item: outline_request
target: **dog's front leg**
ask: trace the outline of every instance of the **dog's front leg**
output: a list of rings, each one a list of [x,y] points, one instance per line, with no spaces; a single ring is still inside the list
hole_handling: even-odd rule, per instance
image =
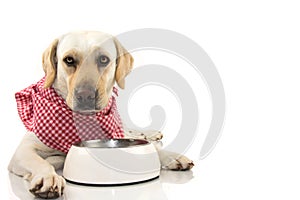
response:
[[[16,151],[8,167],[9,171],[14,173],[27,179],[30,183],[30,192],[34,194],[35,196],[43,198],[55,198],[60,197],[62,193],[65,185],[65,180],[60,176],[56,173],[54,167],[47,161],[41,157],[38,153],[38,151],[46,151],[53,152],[55,151],[47,147],[37,139],[33,133],[27,133],[24,137]]]
[[[157,150],[158,152],[162,168],[164,169],[173,170],[187,170],[192,169],[194,165],[192,160],[183,155],[176,153],[164,150],[161,149],[162,145],[163,144],[159,141],[162,139],[163,135],[160,131],[139,131],[131,129],[125,128],[124,127],[125,133],[124,131],[126,139],[127,138],[140,139],[144,139],[152,142]]]

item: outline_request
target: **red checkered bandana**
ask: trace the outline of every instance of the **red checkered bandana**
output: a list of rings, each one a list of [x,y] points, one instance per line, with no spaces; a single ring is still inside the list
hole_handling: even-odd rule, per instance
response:
[[[41,142],[51,148],[67,153],[71,146],[74,143],[86,140],[113,138],[124,138],[124,133],[121,120],[117,110],[115,97],[113,95],[110,99],[107,106],[99,112],[92,115],[83,115],[72,111],[67,105],[64,99],[56,93],[52,87],[45,89],[44,86],[45,77],[39,81],[39,82],[28,87],[15,94],[17,105],[19,115],[27,130],[34,132]],[[117,95],[117,90],[115,87],[113,92]]]

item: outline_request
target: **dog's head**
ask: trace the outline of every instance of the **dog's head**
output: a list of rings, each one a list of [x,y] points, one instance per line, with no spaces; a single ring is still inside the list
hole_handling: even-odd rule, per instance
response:
[[[43,68],[46,75],[45,88],[52,87],[65,99],[67,104],[72,110],[84,113],[97,112],[106,106],[112,94],[112,89],[115,82],[123,89],[125,84],[125,76],[131,71],[133,64],[133,58],[123,47],[116,38],[107,34],[99,32],[73,32],[62,36],[54,41],[43,54]]]

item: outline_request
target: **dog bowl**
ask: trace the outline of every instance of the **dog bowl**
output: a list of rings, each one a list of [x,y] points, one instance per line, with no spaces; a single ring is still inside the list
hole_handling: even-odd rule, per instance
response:
[[[157,178],[160,172],[160,163],[158,154],[153,144],[145,140],[133,139],[108,139],[106,140],[93,140],[85,141],[72,145],[67,155],[64,166],[63,175],[66,180],[72,183],[91,185],[119,185],[143,182]]]

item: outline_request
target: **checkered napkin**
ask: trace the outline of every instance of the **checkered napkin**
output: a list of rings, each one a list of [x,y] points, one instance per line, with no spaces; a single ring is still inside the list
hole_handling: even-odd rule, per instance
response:
[[[106,107],[96,114],[90,115],[83,115],[72,111],[67,105],[64,99],[56,93],[52,87],[45,89],[44,87],[45,77],[36,84],[34,84],[16,93],[15,96],[17,103],[17,109],[20,117],[27,130],[35,133],[39,140],[49,147],[66,153],[68,152],[72,144],[86,140],[114,138],[124,138],[124,133],[121,120],[117,110],[116,101],[114,96],[111,97]],[[117,96],[117,90],[115,87],[114,92]]]

